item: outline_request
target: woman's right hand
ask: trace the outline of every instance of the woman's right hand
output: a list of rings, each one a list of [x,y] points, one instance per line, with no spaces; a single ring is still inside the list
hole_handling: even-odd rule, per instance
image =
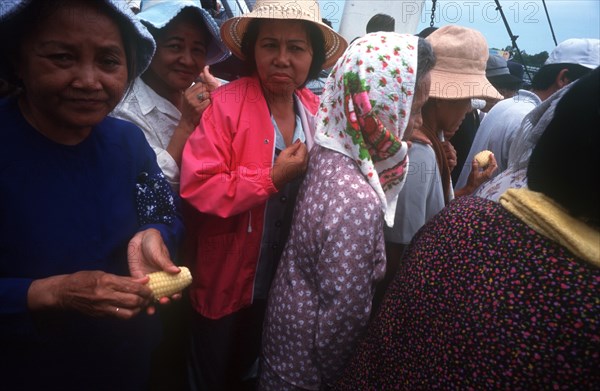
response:
[[[281,152],[275,161],[271,174],[273,183],[278,190],[282,188],[286,184],[290,182],[305,172],[308,164],[308,151],[306,145],[298,140],[296,142],[289,146]]]
[[[151,304],[153,299],[151,290],[147,285],[148,277],[139,278],[125,277],[98,271],[82,271],[71,274],[54,276],[34,281],[30,286],[28,293],[28,305],[31,311],[49,310],[76,311],[92,317],[101,317],[110,316],[125,319],[132,318],[145,308]]]

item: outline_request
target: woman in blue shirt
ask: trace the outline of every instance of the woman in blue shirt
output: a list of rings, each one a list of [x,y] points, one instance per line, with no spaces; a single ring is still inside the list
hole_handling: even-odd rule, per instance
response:
[[[18,382],[21,389],[115,389],[143,389],[146,385],[151,355],[159,337],[160,325],[156,317],[149,317],[154,310],[147,274],[160,269],[173,274],[180,272],[170,259],[182,234],[182,227],[169,186],[156,163],[155,155],[137,126],[107,116],[120,100],[130,84],[148,64],[154,49],[154,42],[146,30],[135,21],[125,2],[109,0],[91,2],[82,0],[32,2],[28,0],[14,0],[3,5],[0,11],[0,35],[13,37],[1,47],[0,76],[20,85],[21,91],[16,97],[0,102],[0,120],[4,142],[0,146],[0,339],[0,375],[11,384]]]

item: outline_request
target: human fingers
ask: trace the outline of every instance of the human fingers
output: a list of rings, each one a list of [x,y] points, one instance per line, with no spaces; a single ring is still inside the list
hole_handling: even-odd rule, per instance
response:
[[[166,246],[159,231],[155,229],[151,228],[146,230],[138,232],[131,240],[128,247],[128,262],[131,276],[140,278],[150,273],[157,271],[165,271],[169,273],[179,273],[179,268],[173,264]]]
[[[77,311],[93,317],[114,316],[125,318],[133,316],[150,303],[152,298],[150,289],[140,282],[128,277],[118,276],[100,271],[83,271],[68,275],[64,278],[59,294],[62,309],[68,309]],[[114,308],[122,308],[123,312],[117,314]]]
[[[208,65],[203,68],[201,75],[200,76],[200,77],[203,83],[205,83],[209,91],[213,91],[221,85],[220,81],[211,74],[209,66]]]

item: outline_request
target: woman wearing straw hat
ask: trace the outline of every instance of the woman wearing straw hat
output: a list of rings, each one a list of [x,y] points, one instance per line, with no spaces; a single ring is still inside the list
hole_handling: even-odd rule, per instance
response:
[[[149,67],[134,83],[132,89],[121,104],[113,112],[113,116],[133,122],[143,130],[146,138],[156,153],[158,163],[174,190],[178,191],[181,156],[186,140],[198,124],[201,114],[210,102],[210,92],[221,84],[208,72],[208,66],[223,61],[231,54],[220,39],[218,26],[211,16],[202,8],[199,0],[143,0],[140,4],[140,12],[136,15],[148,29],[157,43],[157,48]]]
[[[395,267],[405,247],[420,228],[430,219],[444,208],[454,197],[452,188],[448,158],[443,144],[444,138],[449,138],[456,132],[466,114],[472,110],[471,100],[475,98],[482,99],[501,99],[501,95],[486,78],[485,73],[487,60],[489,55],[487,43],[482,34],[475,30],[459,26],[451,25],[439,28],[427,37],[433,48],[437,59],[436,65],[431,73],[432,81],[429,100],[423,108],[423,124],[416,129],[412,139],[413,145],[409,152],[411,169],[408,173],[405,187],[399,196],[394,227],[385,229],[388,257]],[[478,166],[473,168],[468,188],[458,190],[456,195],[463,195],[476,188],[475,182],[481,183],[491,176],[496,167],[492,156],[492,162],[484,172]]]
[[[149,65],[155,42],[122,0],[91,1],[85,0],[46,1],[14,0],[3,2],[0,8],[0,36],[12,38],[2,41],[0,52],[0,75],[23,87],[17,95],[0,102],[0,121],[2,128],[0,193],[0,374],[6,388],[28,390],[56,389],[65,390],[147,390],[152,354],[160,340],[160,324],[157,317],[150,317],[154,304],[146,273],[159,270],[174,274],[180,271],[171,261],[167,247],[173,251],[183,235],[182,222],[173,205],[173,195],[141,130],[131,123],[107,116],[119,102],[129,85]],[[157,185],[171,204],[152,220],[137,208],[136,187],[152,192],[147,183]]]
[[[326,389],[334,383],[369,319],[375,284],[384,276],[386,264],[382,226],[393,223],[395,201],[405,179],[408,144],[401,139],[421,120],[420,111],[429,94],[429,72],[436,59],[430,46],[423,38],[389,32],[380,32],[367,35],[354,41],[333,69],[325,87],[318,115],[317,130],[306,176],[298,196],[292,227],[269,297],[262,351],[260,390]]]
[[[199,126],[188,140],[183,153],[180,192],[189,207],[187,218],[191,241],[188,256],[194,275],[194,282],[190,292],[193,307],[191,373],[192,386],[205,389],[239,389],[244,380],[255,376],[266,299],[273,274],[288,233],[297,190],[308,161],[308,151],[313,146],[314,119],[319,103],[318,98],[304,87],[308,79],[317,77],[321,69],[331,66],[346,48],[345,40],[321,21],[318,2],[314,1],[279,2],[257,1],[252,12],[226,21],[221,28],[222,39],[236,56],[244,60],[251,75],[225,85],[210,94],[212,102],[203,115]]]

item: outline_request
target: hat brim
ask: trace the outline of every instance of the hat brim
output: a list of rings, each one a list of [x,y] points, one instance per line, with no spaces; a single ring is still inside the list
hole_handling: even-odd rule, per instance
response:
[[[248,25],[252,19],[271,19],[294,20],[304,20],[312,23],[319,28],[324,38],[325,58],[323,68],[328,68],[334,65],[339,57],[343,54],[348,45],[345,39],[324,23],[314,21],[307,18],[294,18],[286,17],[284,13],[279,14],[276,12],[262,13],[254,11],[242,16],[228,19],[221,26],[221,37],[226,46],[230,49],[233,54],[240,59],[245,60],[245,57],[241,50],[242,40]]]
[[[144,24],[149,25],[157,29],[162,29],[186,8],[192,9],[198,12],[211,36],[211,39],[207,49],[206,60],[206,64],[210,65],[218,63],[228,58],[232,54],[221,40],[218,26],[216,22],[208,12],[204,9],[187,4],[173,3],[163,3],[142,11],[136,15]]]
[[[503,99],[503,97],[492,84],[484,75],[480,75],[453,73],[445,71],[433,69],[430,71],[431,79],[430,98],[451,100],[470,99],[479,99],[494,100]]]
[[[507,88],[518,87],[523,84],[523,80],[511,74],[502,74],[504,75],[492,76],[486,77],[495,87],[500,88]]]

